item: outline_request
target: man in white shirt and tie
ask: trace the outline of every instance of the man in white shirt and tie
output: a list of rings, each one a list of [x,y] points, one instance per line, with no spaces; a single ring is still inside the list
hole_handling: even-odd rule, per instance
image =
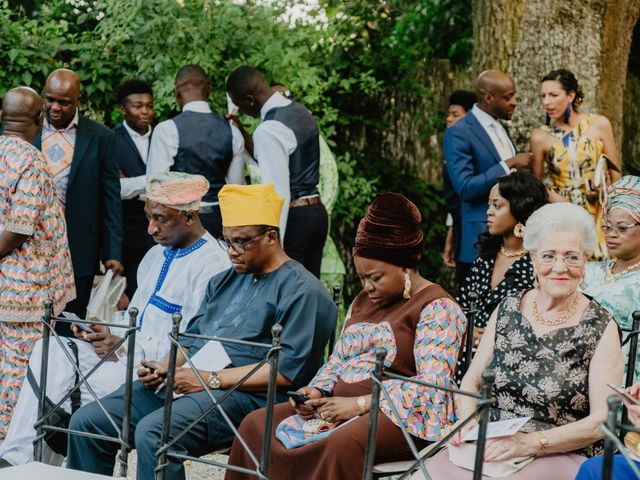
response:
[[[500,120],[510,120],[517,104],[515,82],[508,74],[494,70],[488,70],[479,75],[476,84],[478,102],[465,117],[446,130],[444,141],[444,153],[446,165],[452,184],[461,201],[461,244],[456,263],[462,269],[469,270],[477,255],[475,245],[479,234],[486,229],[488,193],[500,176],[507,174],[513,168],[529,168],[531,157],[529,152],[517,153],[517,149]]]
[[[116,99],[123,117],[123,122],[114,128],[116,157],[120,175],[120,192],[123,214],[123,236],[122,253],[127,283],[126,294],[130,300],[137,289],[137,280],[136,276],[139,265],[146,252],[156,244],[147,232],[148,224],[144,210],[144,193],[146,181],[146,167],[152,130],[151,126],[154,116],[152,84],[140,79],[131,79],[124,82],[116,91]]]

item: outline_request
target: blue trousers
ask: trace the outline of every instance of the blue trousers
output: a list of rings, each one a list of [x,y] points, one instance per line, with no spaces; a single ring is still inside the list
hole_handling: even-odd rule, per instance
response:
[[[576,477],[576,480],[602,480],[602,473],[603,457],[593,457],[583,463]],[[637,480],[637,478],[622,455],[614,455],[613,462],[612,479],[617,480]],[[640,468],[640,462],[635,462],[637,467]]]
[[[157,459],[155,455],[160,446],[163,417],[164,390],[157,394],[143,387],[137,380],[133,385],[131,416],[131,431],[137,453],[137,480],[153,480]],[[196,456],[201,456],[220,448],[230,446],[234,437],[231,429],[216,408],[199,422],[171,448],[172,452]],[[67,458],[67,468],[111,476],[115,465],[115,457],[120,444],[70,434]],[[213,403],[205,391],[181,397],[173,401],[171,420],[170,439],[175,437],[184,428],[199,417]],[[70,429],[116,437],[115,429],[95,401],[79,409],[72,417],[70,423]],[[220,404],[236,428],[247,414],[266,405],[265,394],[235,391]],[[124,400],[124,386],[101,400],[106,409],[112,416],[117,424],[121,425]],[[165,478],[176,480],[186,479],[182,461],[170,460],[166,469]],[[219,398],[225,391],[214,391],[214,397]]]

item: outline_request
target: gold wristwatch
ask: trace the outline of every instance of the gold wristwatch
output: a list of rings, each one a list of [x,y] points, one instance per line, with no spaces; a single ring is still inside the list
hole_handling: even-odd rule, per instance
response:
[[[359,408],[360,413],[358,414],[361,416],[365,414],[366,412],[366,399],[364,396],[360,396],[357,400],[357,404]]]
[[[211,371],[209,377],[207,381],[207,386],[211,389],[219,389],[221,386],[221,380],[218,374],[219,373],[215,371]]]
[[[538,432],[538,438],[539,444],[541,448],[539,454],[544,454],[546,451],[549,445],[548,441],[542,432]]]

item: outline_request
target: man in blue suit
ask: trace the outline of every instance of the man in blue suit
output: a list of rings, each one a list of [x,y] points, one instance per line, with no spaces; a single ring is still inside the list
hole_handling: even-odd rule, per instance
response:
[[[44,153],[55,184],[57,196],[64,208],[77,294],[76,300],[67,305],[67,309],[84,318],[94,276],[98,271],[99,261],[119,275],[124,269],[121,260],[122,234],[122,217],[118,171],[113,150],[114,134],[103,126],[78,113],[80,99],[80,80],[76,73],[67,69],[58,69],[50,74],[45,85],[43,102],[45,117],[42,134],[34,143]]]
[[[515,145],[499,120],[510,120],[517,104],[515,83],[509,75],[495,70],[487,70],[480,75],[476,83],[478,101],[466,116],[446,130],[444,141],[444,153],[447,170],[454,188],[461,200],[461,241],[456,263],[456,275],[459,281],[465,278],[478,253],[475,246],[479,234],[486,228],[488,195],[491,188],[496,184],[497,178],[508,173],[513,168],[530,168],[531,153],[517,153]]]
[[[114,128],[116,158],[120,172],[120,194],[122,201],[123,223],[123,235],[122,256],[127,282],[126,295],[131,299],[137,287],[137,276],[138,266],[149,249],[156,244],[147,231],[148,223],[144,210],[144,193],[146,185],[146,169],[154,115],[152,86],[148,82],[138,79],[131,79],[124,82],[116,91],[116,99],[123,117],[123,122]]]

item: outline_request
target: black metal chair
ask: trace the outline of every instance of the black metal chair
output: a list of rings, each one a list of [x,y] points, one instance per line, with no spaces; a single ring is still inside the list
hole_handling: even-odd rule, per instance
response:
[[[426,382],[384,371],[384,361],[387,351],[382,347],[377,347],[376,352],[376,365],[371,377],[373,383],[368,434],[363,472],[363,480],[370,480],[400,474],[400,480],[406,479],[417,469],[421,471],[426,480],[431,479],[424,466],[424,460],[431,457],[442,447],[462,428],[473,419],[477,417],[479,425],[479,432],[476,450],[473,480],[480,480],[482,475],[484,451],[486,440],[486,433],[490,410],[496,400],[490,396],[494,380],[494,374],[488,370],[483,373],[484,382],[481,394],[463,391]],[[468,417],[439,441],[419,453],[406,429],[397,410],[392,403],[390,395],[383,384],[383,377],[387,379],[395,379],[478,399],[479,401],[473,414]],[[384,465],[374,465],[380,397],[381,393],[387,399],[393,414],[410,449],[414,459],[406,462],[393,462],[392,469],[385,468]]]
[[[602,471],[602,480],[611,480],[613,472],[613,458],[616,448],[625,459],[636,476],[640,479],[640,470],[630,456],[626,448],[621,441],[618,435],[618,430],[629,432],[640,432],[640,429],[625,423],[627,422],[618,423],[618,413],[622,402],[618,395],[613,395],[608,398],[608,414],[607,421],[600,426],[604,434],[604,455]]]
[[[341,289],[340,285],[335,284],[332,288],[332,298],[338,310],[341,303]],[[333,351],[335,345],[336,337],[336,331],[334,330],[330,336],[327,347],[327,353],[326,357],[329,357]]]
[[[479,299],[479,295],[473,291],[468,294],[470,305],[469,310],[465,312],[467,322],[463,340],[464,348],[461,348],[460,353],[462,366],[461,371],[461,376],[465,376],[464,375],[470,366],[473,356],[473,345],[474,323],[475,316],[478,310],[477,307],[477,303]]]
[[[271,435],[265,434],[262,447],[261,460],[257,459],[227,415],[223,406],[223,402],[258,370],[264,365],[268,363],[270,367],[270,372],[267,393],[265,432],[271,432],[273,424],[273,411],[276,397],[278,364],[282,326],[277,324],[272,327],[272,344],[265,344],[234,339],[179,332],[181,318],[180,314],[173,314],[173,329],[170,335],[171,347],[169,358],[166,392],[173,392],[177,354],[179,350],[195,373],[198,380],[213,402],[211,407],[205,411],[188,426],[177,434],[173,439],[169,439],[171,420],[172,403],[173,399],[171,394],[167,394],[165,398],[161,446],[156,453],[158,464],[155,471],[157,480],[164,480],[166,467],[169,459],[188,460],[254,475],[260,479],[266,480],[267,476],[271,441]],[[265,349],[265,357],[256,366],[234,385],[223,393],[220,398],[216,399],[205,381],[198,372],[185,349],[179,343],[180,337],[211,341],[217,341],[221,343],[250,346]],[[252,470],[212,460],[190,456],[170,451],[172,445],[215,409],[219,412],[257,468]]]
[[[52,322],[80,323],[88,325],[97,323],[95,321],[79,320],[72,320],[62,317],[54,317],[52,313],[53,303],[48,300],[45,304],[45,313],[42,320],[44,326],[42,342],[42,356],[38,410],[38,419],[34,426],[37,435],[34,441],[34,458],[37,462],[42,460],[44,438],[47,431],[61,432],[70,435],[78,435],[117,443],[121,446],[117,461],[116,472],[119,477],[126,477],[128,466],[128,455],[132,448],[129,439],[131,402],[135,349],[135,339],[137,328],[136,322],[138,311],[135,307],[129,310],[129,322],[128,326],[116,323],[100,322],[100,325],[121,329],[123,335],[121,339],[88,373],[84,374],[64,344],[62,339],[54,329]],[[112,437],[48,425],[46,423],[52,416],[54,410],[60,407],[72,394],[76,390],[80,388],[83,384],[116,430],[118,436]],[[123,380],[125,386],[122,428],[117,423],[104,407],[100,399],[87,380],[104,363],[123,346],[127,342],[126,374]],[[48,364],[51,334],[56,339],[65,355],[73,366],[79,380],[72,388],[49,412],[45,414],[46,385],[49,363]]]

